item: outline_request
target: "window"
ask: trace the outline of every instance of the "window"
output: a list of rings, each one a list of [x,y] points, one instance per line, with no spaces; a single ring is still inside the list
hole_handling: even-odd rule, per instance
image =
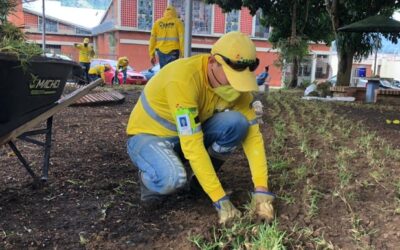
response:
[[[173,5],[176,10],[178,15],[178,17],[182,20],[180,21],[184,22],[185,12],[185,0],[172,0],[171,3],[172,7]]]
[[[266,26],[262,24],[263,14],[261,9],[259,9],[256,13],[256,14],[254,18],[254,24],[253,35],[254,37],[267,38],[269,37],[269,27],[264,27]]]
[[[91,34],[91,32],[80,28],[76,28],[75,31],[76,34],[86,34],[84,35],[88,34]]]
[[[58,32],[58,22],[47,19],[44,20],[46,21],[45,26],[46,32]],[[39,31],[42,31],[42,17],[39,17],[39,21],[38,28]]]
[[[316,67],[315,78],[320,79],[325,79],[329,77],[330,73],[330,67],[328,55],[317,55],[316,60]]]
[[[239,31],[239,23],[240,23],[239,19],[240,15],[240,11],[238,10],[234,10],[226,14],[226,23],[225,32],[227,33],[231,31]]]
[[[298,76],[301,77],[310,77],[311,75],[311,68],[312,66],[311,57],[307,56],[301,62],[298,69]]]
[[[193,0],[193,11],[192,24],[193,22],[192,31],[195,34],[211,34],[212,29],[211,28],[212,22],[211,24],[212,18],[212,5],[208,5],[201,0]],[[177,11],[178,15],[183,22],[185,19],[185,0],[171,0],[171,5],[175,7]]]
[[[46,46],[45,52],[48,53],[54,54],[57,55],[61,54],[61,45],[57,45],[47,44],[46,44],[45,48]],[[40,47],[42,47],[42,44],[40,44]]]
[[[212,5],[208,5],[202,1],[200,0],[194,0],[193,3],[193,33],[202,34],[210,34],[211,32],[212,10]]]
[[[205,54],[209,53],[207,54],[211,53],[211,48],[192,48],[191,54],[192,56],[194,55],[201,54]]]
[[[152,27],[153,19],[153,1],[145,0],[139,0],[138,3],[138,29],[150,31]]]

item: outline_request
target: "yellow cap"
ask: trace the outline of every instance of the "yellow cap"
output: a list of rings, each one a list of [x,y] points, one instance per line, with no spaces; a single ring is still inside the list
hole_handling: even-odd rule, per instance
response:
[[[84,38],[83,41],[83,43],[89,43],[89,38]]]
[[[233,62],[248,61],[256,61],[256,49],[254,44],[248,36],[240,32],[234,31],[226,34],[219,38],[212,48],[211,53],[212,55],[219,54],[227,58]],[[216,60],[222,65],[224,72],[229,82],[234,89],[241,92],[258,91],[258,86],[256,82],[256,78],[255,73],[251,71],[248,67],[244,71],[239,71],[235,70],[228,65],[221,56],[215,56]]]

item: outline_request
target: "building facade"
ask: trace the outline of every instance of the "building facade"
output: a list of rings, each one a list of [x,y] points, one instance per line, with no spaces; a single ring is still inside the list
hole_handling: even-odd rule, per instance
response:
[[[82,42],[83,38],[87,37],[92,40],[92,35],[91,28],[70,22],[71,21],[58,17],[57,19],[58,14],[50,11],[53,10],[58,9],[71,12],[71,13],[77,11],[73,8],[60,8],[60,3],[54,2],[46,2],[47,6],[47,11],[51,12],[45,14],[45,27],[46,33],[45,40],[47,52],[66,55],[75,60],[78,60],[78,53],[73,44]],[[43,24],[41,5],[41,1],[35,3],[35,5],[28,4],[23,4],[21,0],[20,0],[16,7],[16,12],[8,17],[9,21],[13,23],[17,26],[23,28],[28,40],[28,41],[37,43],[38,45],[42,46],[43,40],[42,34]],[[81,10],[83,13],[85,10]]]
[[[151,28],[153,23],[162,16],[168,4],[174,5],[181,19],[185,21],[185,0],[111,0],[110,5],[99,20],[98,25],[90,28],[80,26],[46,15],[46,48],[65,55],[77,60],[79,54],[72,45],[76,42],[81,42],[83,37],[91,37],[98,58],[116,59],[121,56],[127,56],[130,60],[130,64],[135,70],[140,71],[151,67],[148,52],[148,48]],[[192,31],[192,37],[191,54],[209,53],[213,44],[221,35],[230,31],[240,31],[250,36],[256,46],[257,56],[260,60],[260,67],[256,70],[256,74],[262,72],[265,66],[270,65],[271,86],[281,87],[286,75],[290,75],[290,71],[285,70],[284,74],[280,68],[275,66],[274,62],[278,59],[279,54],[268,41],[270,29],[261,25],[261,12],[257,12],[255,16],[251,16],[247,8],[226,13],[218,6],[205,4],[203,0],[193,0]],[[332,74],[332,68],[329,63],[330,53],[330,48],[322,44],[310,44],[310,58],[303,63],[301,69],[302,70],[300,79],[308,79],[312,81],[318,79],[328,79]],[[29,40],[41,43],[41,13],[22,7],[18,22],[22,22]],[[51,9],[46,11],[51,14]]]

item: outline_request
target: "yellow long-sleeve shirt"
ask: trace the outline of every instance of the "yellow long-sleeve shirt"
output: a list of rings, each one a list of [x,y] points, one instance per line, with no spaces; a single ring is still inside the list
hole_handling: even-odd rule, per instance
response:
[[[94,51],[92,46],[90,45],[84,46],[84,44],[77,44],[73,45],[79,50],[79,62],[88,63],[90,63],[91,58],[93,57]]]
[[[179,50],[181,56],[183,56],[184,50],[184,29],[183,24],[179,18],[177,18],[176,10],[172,6],[168,6],[164,13],[164,16],[156,21],[152,27],[149,48],[149,52],[150,58],[154,57],[156,48],[158,49],[163,53],[167,54],[173,50]]]
[[[149,81],[143,92],[150,107],[162,118],[173,124],[177,124],[178,115],[181,109],[191,110],[193,116],[197,118],[191,127],[198,127],[216,112],[221,112],[227,109],[240,112],[250,121],[255,120],[256,116],[251,104],[253,98],[251,93],[242,93],[238,99],[231,103],[225,101],[215,94],[209,84],[207,74],[208,59],[209,55],[198,55],[192,57],[178,60],[169,64]],[[212,200],[216,201],[223,197],[225,193],[213,168],[211,161],[203,142],[203,131],[199,131],[183,135],[166,128],[148,114],[143,106],[143,102],[139,99],[130,116],[127,128],[127,135],[133,135],[141,133],[151,134],[163,137],[172,136],[179,136],[182,149],[202,187]],[[250,166],[254,186],[268,187],[268,174],[266,157],[263,139],[258,124],[250,126],[247,136],[242,144]]]
[[[95,66],[89,69],[88,74],[91,74],[100,76],[103,80],[104,82],[105,80],[105,76],[104,74],[105,70],[105,66],[100,64]]]

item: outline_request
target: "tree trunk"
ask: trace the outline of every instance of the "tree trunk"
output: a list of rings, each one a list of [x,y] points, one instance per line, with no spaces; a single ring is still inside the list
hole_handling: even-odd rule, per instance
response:
[[[338,57],[339,55],[338,61],[339,59],[339,65],[337,77],[337,86],[350,86],[350,82],[352,66],[353,62],[354,51],[352,49],[343,47],[340,51]]]
[[[297,18],[297,0],[293,3],[292,15],[291,26],[291,32],[290,45],[292,46],[299,41],[297,41],[297,28],[296,24]],[[292,77],[290,82],[289,87],[293,88],[297,86],[298,76],[298,61],[296,55],[293,59],[292,64]]]
[[[292,76],[289,86],[290,88],[294,88],[297,87],[298,77],[299,61],[296,56],[293,60],[292,65]]]

